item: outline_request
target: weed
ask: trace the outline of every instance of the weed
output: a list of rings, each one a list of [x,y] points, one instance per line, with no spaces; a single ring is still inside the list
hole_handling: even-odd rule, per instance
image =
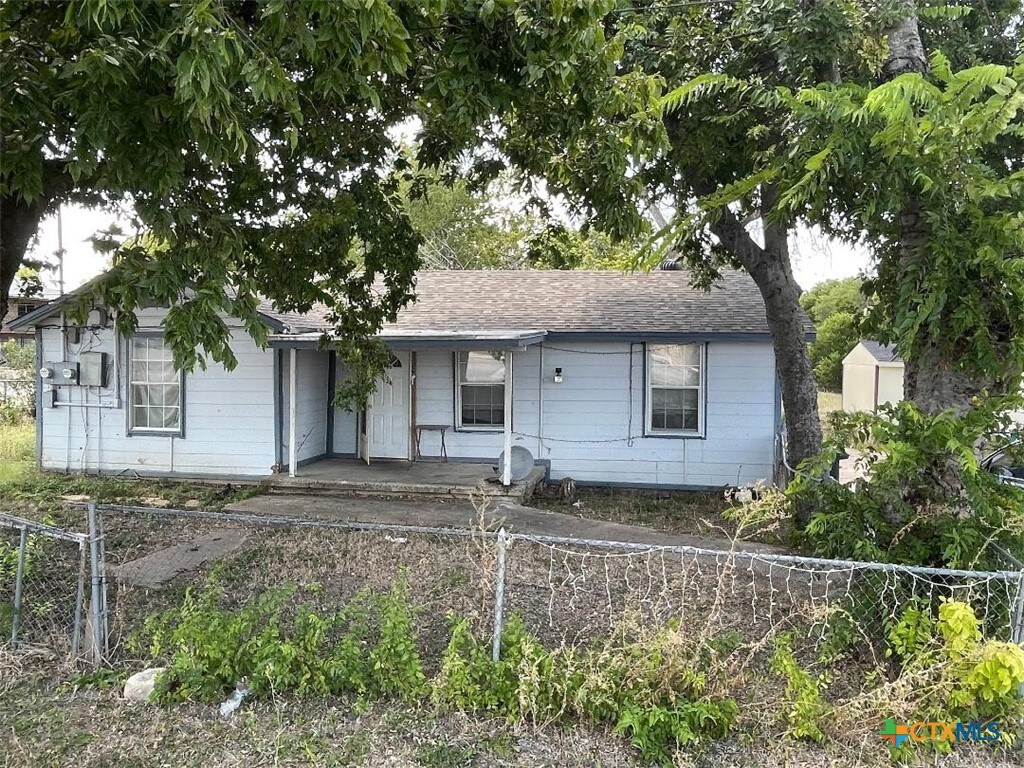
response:
[[[446,744],[433,744],[421,748],[417,756],[418,762],[426,768],[464,768],[473,764],[476,752],[472,747],[460,746],[454,746]]]
[[[820,743],[826,739],[821,725],[830,710],[822,695],[829,679],[825,673],[816,676],[801,667],[795,656],[792,645],[793,639],[792,634],[784,633],[775,638],[775,648],[771,661],[772,670],[783,677],[786,681],[784,718],[789,734],[797,738],[806,738]]]

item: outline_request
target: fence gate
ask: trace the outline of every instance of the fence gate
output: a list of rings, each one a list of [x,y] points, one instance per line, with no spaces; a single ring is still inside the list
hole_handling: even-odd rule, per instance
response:
[[[0,513],[0,644],[10,644],[15,647],[38,647],[48,649],[61,658],[76,658],[87,650],[83,645],[85,624],[84,617],[89,561],[89,535],[68,531],[38,522]]]

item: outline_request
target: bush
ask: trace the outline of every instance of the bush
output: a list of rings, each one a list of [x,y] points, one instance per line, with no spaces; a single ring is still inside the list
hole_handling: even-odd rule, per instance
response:
[[[669,626],[644,639],[628,640],[623,630],[602,646],[583,650],[563,649],[547,652],[515,616],[508,623],[503,634],[501,660],[493,662],[489,644],[475,638],[466,619],[453,619],[453,635],[432,688],[434,701],[443,707],[503,716],[511,721],[556,722],[576,718],[612,726],[615,732],[624,735],[645,759],[670,762],[673,750],[704,739],[725,737],[739,710],[733,700],[707,694],[708,669],[713,668],[711,649],[690,645],[679,626]]]
[[[1018,695],[1018,688],[1024,681],[1024,649],[1015,644],[983,638],[979,620],[971,607],[962,601],[946,600],[937,607],[937,618],[917,605],[909,607],[890,633],[889,653],[899,659],[902,666],[901,674],[916,695],[916,716],[925,721],[999,723],[1002,740],[1009,742],[1015,737],[1010,726],[1024,714],[1024,704]]]
[[[268,591],[249,604],[236,608],[227,605],[223,591],[214,585],[197,594],[189,590],[181,605],[149,620],[132,643],[135,649],[168,663],[168,668],[158,681],[157,698],[163,701],[197,699],[210,702],[220,700],[244,678],[253,694],[290,691],[299,695],[354,694],[414,699],[424,693],[425,677],[415,644],[413,618],[404,583],[398,582],[387,596],[361,593],[342,610],[325,618],[299,602],[300,592],[293,586]]]
[[[13,339],[0,345],[0,352],[6,361],[3,367],[15,370],[29,378],[33,377],[35,370],[35,342],[23,345]]]
[[[955,568],[986,568],[999,565],[991,546],[998,543],[1024,553],[1024,490],[1003,484],[981,467],[974,448],[988,435],[1000,432],[1005,422],[1005,411],[1018,403],[1013,397],[978,406],[961,419],[947,412],[928,416],[909,401],[883,408],[880,415],[836,413],[832,417],[834,433],[820,457],[806,462],[786,492],[791,501],[818,510],[811,518],[799,542],[814,555]],[[821,481],[839,451],[852,446],[863,454],[867,479],[852,487]]]

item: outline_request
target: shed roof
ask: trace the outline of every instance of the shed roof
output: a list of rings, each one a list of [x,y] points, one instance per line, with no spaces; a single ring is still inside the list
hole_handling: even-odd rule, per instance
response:
[[[902,357],[893,345],[886,345],[874,340],[862,340],[860,342],[876,361],[886,363],[902,362]]]

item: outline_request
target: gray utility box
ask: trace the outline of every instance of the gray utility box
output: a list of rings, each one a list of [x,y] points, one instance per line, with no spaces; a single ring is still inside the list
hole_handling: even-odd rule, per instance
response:
[[[105,387],[107,383],[106,379],[107,363],[108,356],[106,352],[91,352],[81,354],[79,378],[79,385],[88,386]]]

